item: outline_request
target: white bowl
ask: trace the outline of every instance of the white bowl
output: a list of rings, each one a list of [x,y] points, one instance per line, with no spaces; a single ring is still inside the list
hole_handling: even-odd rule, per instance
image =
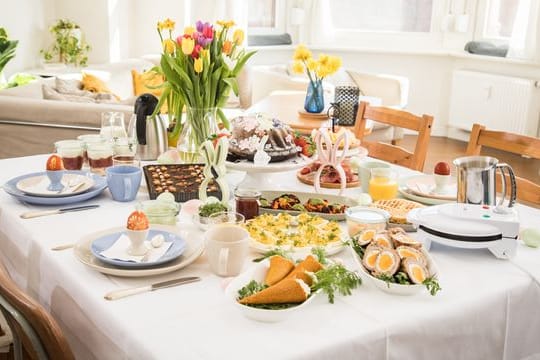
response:
[[[350,245],[350,250],[360,269],[360,276],[365,280],[371,281],[376,287],[385,292],[396,295],[414,295],[422,291],[428,289],[422,284],[405,285],[394,283],[390,283],[375,277],[363,266],[362,259]],[[427,251],[421,248],[422,253],[424,254],[427,260],[427,269],[430,275],[437,277],[438,273],[438,270],[433,260]]]
[[[302,303],[296,306],[290,308],[278,310],[260,309],[241,304],[237,301],[238,291],[252,280],[262,283],[268,270],[270,264],[269,259],[267,259],[250,268],[250,269],[234,278],[229,284],[225,291],[226,296],[230,301],[234,307],[238,309],[244,316],[257,321],[266,322],[277,322],[285,320],[308,305],[315,297],[318,293],[312,293],[308,299]]]

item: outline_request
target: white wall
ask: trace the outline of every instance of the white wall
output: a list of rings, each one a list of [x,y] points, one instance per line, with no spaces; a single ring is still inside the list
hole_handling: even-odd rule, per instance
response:
[[[7,7],[7,1],[0,13],[0,27],[6,28],[11,39],[19,40],[15,58],[10,61],[5,69],[6,76],[25,69],[38,66],[40,57],[39,52],[45,45],[44,36],[47,32],[54,12],[54,0],[18,0]]]

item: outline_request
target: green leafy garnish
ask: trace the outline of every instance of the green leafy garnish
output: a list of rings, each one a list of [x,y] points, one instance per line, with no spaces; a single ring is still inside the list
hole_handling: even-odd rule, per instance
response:
[[[199,209],[199,216],[204,217],[208,217],[212,214],[228,210],[227,206],[226,206],[219,202],[212,202],[207,204],[200,206]]]
[[[424,284],[432,296],[435,296],[438,291],[442,290],[442,289],[436,278],[433,276],[425,279],[422,283],[423,284]]]
[[[260,198],[259,201],[259,206],[265,208],[271,208],[271,203],[265,198]]]
[[[349,243],[352,247],[355,252],[359,255],[360,259],[362,259],[364,255],[365,251],[365,248],[359,245],[356,238],[354,237],[352,237],[349,241]]]
[[[321,290],[328,295],[328,299],[330,303],[334,303],[335,293],[336,291],[342,295],[351,295],[351,290],[361,285],[361,280],[357,275],[357,274],[348,270],[343,265],[339,265],[332,265],[315,273],[316,280],[310,289],[314,292],[320,290]]]
[[[261,284],[254,280],[252,280],[245,286],[238,290],[238,300],[240,300],[246,297],[250,296],[263,290],[269,286]]]
[[[284,258],[292,260],[291,257],[290,252],[280,248],[275,248],[268,251],[267,251],[259,258],[254,259],[253,262],[260,262],[268,258],[276,255],[284,257]]]
[[[386,282],[388,288],[390,287],[390,283],[395,283],[393,276],[386,274],[377,274],[375,277],[381,280]]]
[[[411,281],[410,281],[408,276],[407,273],[400,271],[401,272],[397,272],[394,276],[395,281],[399,284],[406,285],[411,285]]]
[[[311,253],[317,257],[318,262],[324,265],[325,265],[329,262],[328,261],[324,248],[320,247],[315,247],[311,249]]]
[[[296,204],[294,205],[293,205],[291,209],[293,210],[300,211],[304,212],[307,211],[305,207],[301,204]]]

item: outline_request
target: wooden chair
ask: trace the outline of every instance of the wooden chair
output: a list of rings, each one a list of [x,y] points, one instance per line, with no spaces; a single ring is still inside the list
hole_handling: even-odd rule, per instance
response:
[[[362,101],[359,105],[354,130],[355,136],[362,141],[362,146],[368,149],[370,157],[376,158],[407,167],[415,170],[422,171],[424,166],[427,153],[433,120],[433,117],[428,115],[417,116],[408,112],[384,107],[373,107]],[[406,129],[417,131],[418,135],[414,152],[411,152],[399,146],[394,145],[381,142],[371,142],[364,139],[364,133],[368,119],[382,123]]]
[[[71,360],[75,358],[59,326],[49,313],[38,303],[26,294],[15,284],[2,264],[0,264],[0,309],[4,315],[12,331],[13,335],[14,355],[15,359],[50,359]]]
[[[479,155],[483,146],[525,156],[536,159],[540,159],[540,139],[532,137],[505,132],[488,130],[482,125],[478,124],[474,124],[471,133],[466,153],[468,155]],[[536,205],[540,205],[540,185],[526,179],[522,178],[516,176],[517,188],[517,198],[524,201],[532,203]],[[497,178],[497,187],[500,188],[501,179],[499,175]]]

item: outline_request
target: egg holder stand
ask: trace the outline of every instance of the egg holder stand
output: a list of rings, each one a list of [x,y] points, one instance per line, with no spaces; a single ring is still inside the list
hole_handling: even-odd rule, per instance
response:
[[[226,177],[227,171],[225,165],[226,157],[228,152],[229,142],[226,137],[219,137],[215,148],[212,141],[206,140],[200,147],[200,152],[202,153],[205,160],[205,166],[203,170],[204,178],[199,187],[199,199],[204,203],[208,198],[207,190],[209,183],[213,180],[217,183],[221,191],[221,203],[227,206],[229,199],[230,192]]]
[[[432,242],[451,247],[467,249],[489,249],[498,259],[509,259],[515,256],[517,249],[517,240],[519,232],[519,222],[518,215],[515,210],[506,213],[497,211],[497,207],[492,206],[460,203],[448,203],[424,208],[412,209],[407,216],[407,221],[418,227],[418,240],[423,243],[425,248],[429,250]]]
[[[320,180],[323,169],[327,166],[334,168],[337,172],[340,178],[340,187],[338,193],[339,196],[346,187],[346,177],[345,172],[342,166],[342,163],[346,157],[350,145],[349,132],[343,132],[336,140],[333,145],[329,134],[327,128],[321,128],[317,130],[313,130],[312,134],[316,147],[318,158],[321,164],[314,177],[314,185],[316,194],[321,192]],[[341,151],[341,155],[338,156],[339,150],[339,146],[343,141],[343,148]]]

